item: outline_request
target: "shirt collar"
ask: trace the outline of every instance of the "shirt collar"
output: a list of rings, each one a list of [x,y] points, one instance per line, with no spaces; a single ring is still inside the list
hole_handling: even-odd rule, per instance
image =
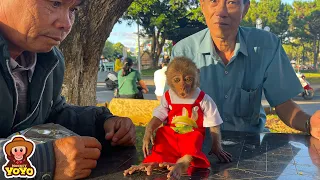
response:
[[[29,81],[31,81],[35,68],[37,60],[37,54],[35,53],[28,52],[24,52],[17,58],[20,58],[21,64],[21,66],[15,59],[11,58],[9,64],[12,71],[18,68],[23,70],[27,70],[28,72]]]
[[[205,54],[208,53],[212,54],[216,54],[216,53],[211,36],[210,31],[208,27],[205,35],[201,42],[200,41],[199,53]],[[241,27],[240,26],[238,32],[237,37],[236,44],[234,52],[236,52],[236,53],[240,52],[246,56],[248,56],[246,43],[244,39],[243,38],[241,31]]]

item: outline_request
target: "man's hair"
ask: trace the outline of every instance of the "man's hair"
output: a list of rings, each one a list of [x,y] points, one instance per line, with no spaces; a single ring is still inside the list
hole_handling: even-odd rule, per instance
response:
[[[127,59],[126,57],[123,61],[123,65],[124,64],[122,68],[123,69],[122,76],[126,76],[131,72],[131,68],[133,64],[133,60],[132,59],[127,57]]]

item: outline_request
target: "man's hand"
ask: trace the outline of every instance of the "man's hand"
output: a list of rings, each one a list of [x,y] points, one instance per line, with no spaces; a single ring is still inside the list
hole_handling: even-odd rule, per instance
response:
[[[150,129],[146,129],[143,140],[143,144],[142,149],[144,154],[144,158],[146,158],[149,154],[150,156],[149,147],[149,143],[151,142],[152,145],[154,145],[153,136],[152,130]]]
[[[209,153],[207,154],[212,155],[212,154],[216,155],[220,162],[231,162],[232,160],[232,155],[229,153],[223,150],[223,148],[218,146],[219,145],[213,145]]]
[[[71,136],[73,137],[68,137],[56,140],[53,142],[55,156],[56,166],[55,170],[54,179],[68,180],[69,179],[78,179],[88,177],[91,173],[91,169],[95,168],[97,164],[97,160],[100,156],[100,154],[102,147],[100,143],[97,139],[91,137]]]
[[[319,110],[315,112],[312,116],[310,120],[310,134],[314,137],[320,140],[320,110]]]
[[[145,94],[146,94],[150,91],[147,89],[142,89],[141,91]]]
[[[135,145],[136,139],[135,127],[131,120],[131,119],[124,117],[113,117],[109,119],[104,123],[104,129],[106,134],[105,136],[106,140],[110,140],[112,146],[119,146],[117,145],[126,146],[131,146]]]
[[[311,136],[310,136],[308,141],[309,145],[308,149],[310,158],[311,159],[313,164],[318,167],[320,167],[320,158],[318,153],[320,150],[320,140],[317,139]]]

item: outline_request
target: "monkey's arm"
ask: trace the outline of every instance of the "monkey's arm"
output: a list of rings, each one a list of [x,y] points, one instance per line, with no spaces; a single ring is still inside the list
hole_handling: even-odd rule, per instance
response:
[[[219,126],[210,127],[210,132],[212,140],[212,147],[210,153],[209,151],[209,155],[214,154],[216,155],[221,162],[231,162],[232,160],[232,155],[229,153],[223,150],[221,143],[221,139],[220,126],[218,125]]]
[[[220,126],[218,125],[219,126],[210,127],[210,131],[212,142],[212,147],[215,146],[216,146],[221,149],[222,149],[221,143],[221,139]]]
[[[147,131],[153,133],[157,128],[161,126],[163,122],[158,118],[154,116],[148,124],[145,130],[146,133]]]

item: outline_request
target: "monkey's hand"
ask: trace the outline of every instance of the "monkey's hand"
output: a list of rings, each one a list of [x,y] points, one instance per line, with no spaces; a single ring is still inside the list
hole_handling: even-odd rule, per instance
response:
[[[153,134],[152,130],[148,129],[146,129],[143,140],[143,144],[142,149],[144,154],[144,158],[146,158],[149,154],[150,156],[150,152],[149,145],[151,141],[151,146],[153,146],[154,145]]]
[[[226,162],[228,163],[232,161],[232,155],[229,153],[225,151],[224,151],[222,147],[218,145],[213,145],[209,153],[209,155],[215,154],[214,155],[218,158],[220,162]]]

